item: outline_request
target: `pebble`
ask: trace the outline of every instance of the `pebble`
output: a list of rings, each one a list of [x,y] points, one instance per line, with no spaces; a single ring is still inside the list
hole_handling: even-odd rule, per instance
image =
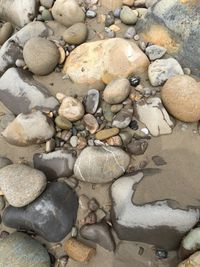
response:
[[[128,25],[132,25],[136,24],[138,18],[136,14],[132,9],[127,6],[123,6],[121,11],[120,14],[120,18],[123,23]]]
[[[44,174],[40,171],[32,168],[26,165],[20,164],[12,164],[5,167],[0,170],[0,187],[6,198],[9,204],[15,207],[22,207],[30,203],[36,199],[44,190],[46,186],[46,178]],[[31,187],[29,186],[31,183]]]
[[[105,30],[107,34],[108,38],[115,38],[116,37],[116,33],[109,28],[106,29],[105,27]]]
[[[183,70],[185,75],[191,75],[191,69],[189,68],[184,68]]]
[[[96,211],[99,209],[99,204],[95,198],[91,198],[93,199],[90,199],[88,203],[88,207],[90,210],[95,212]]]
[[[120,136],[122,141],[125,146],[126,146],[131,142],[132,138],[132,136],[130,132],[125,130],[124,131],[120,131],[119,136]]]
[[[105,223],[96,223],[98,224],[90,225],[85,225],[81,227],[80,232],[81,236],[86,239],[92,241],[96,243],[105,249],[109,251],[113,251],[115,248],[115,243],[112,235],[108,225]]]
[[[138,122],[136,120],[132,120],[130,124],[129,125],[130,128],[134,130],[138,130],[139,129]]]
[[[134,6],[137,7],[145,7],[146,0],[135,0],[134,2]]]
[[[136,31],[135,27],[129,27],[125,33],[124,36],[125,39],[134,39],[132,38],[136,35]]]
[[[125,5],[132,7],[135,1],[136,0],[124,0],[122,1],[124,6]]]
[[[189,76],[185,75],[179,75],[174,77],[173,77],[168,80],[163,87],[161,91],[161,96],[163,103],[168,111],[172,115],[176,118],[184,122],[194,122],[200,120],[200,84],[196,80]]]
[[[139,41],[140,38],[138,34],[137,33],[134,37],[135,42],[136,41]]]
[[[0,156],[0,169],[4,168],[5,166],[13,164],[12,163],[12,161],[6,157]]]
[[[133,141],[127,145],[127,148],[128,152],[134,155],[140,155],[144,154],[148,146],[148,142],[146,141],[136,140],[134,141]]]
[[[88,206],[89,198],[85,195],[83,194],[79,196],[79,207],[84,210],[88,210]]]
[[[107,103],[112,104],[118,104],[124,101],[128,96],[130,92],[130,87],[129,80],[125,78],[119,78],[112,81],[108,84],[104,90],[103,94],[103,98]]]
[[[62,131],[60,138],[64,141],[66,142],[70,139],[72,135],[72,131],[68,131],[64,130],[66,131]]]
[[[80,44],[85,42],[87,38],[88,34],[88,30],[87,26],[83,23],[76,23],[64,31],[63,36],[64,41],[69,44],[74,45],[80,45]]]
[[[114,127],[116,127],[122,129],[127,127],[130,123],[132,119],[133,111],[133,107],[130,105],[128,105],[126,106],[117,113],[113,120],[112,125]]]
[[[129,77],[129,81],[131,85],[132,86],[136,87],[137,86],[140,84],[140,77],[136,76],[131,76],[133,77]]]
[[[51,152],[55,150],[55,140],[52,138],[46,142],[45,151],[47,153]]]
[[[58,259],[56,264],[58,264],[53,267],[66,267],[68,262],[69,257],[67,256],[63,256]]]
[[[169,58],[167,59],[159,59],[150,64],[148,70],[148,75],[150,82],[152,86],[159,86],[166,82],[168,79],[174,76],[178,75],[182,75],[184,74],[182,69],[178,61],[173,58]]]
[[[162,166],[167,164],[167,163],[162,157],[158,156],[153,156],[152,159],[155,165],[158,166]]]
[[[9,232],[5,231],[1,231],[0,234],[0,239],[3,239],[9,236]]]
[[[49,255],[47,251],[39,242],[27,235],[23,233],[19,232],[15,232],[13,233],[2,240],[0,240],[0,255],[1,253],[0,262],[0,266],[24,267],[29,267],[27,266],[36,267],[50,267],[50,259]]]
[[[147,56],[148,56],[151,61],[153,61],[157,59],[159,59],[163,57],[167,51],[167,49],[163,47],[156,45],[152,45],[147,47],[145,52]]]
[[[10,22],[6,22],[0,29],[0,45],[3,45],[9,38],[12,35],[13,31],[13,27],[11,23]]]
[[[115,17],[113,11],[110,11],[106,16],[105,22],[105,26],[108,27],[115,23]]]
[[[81,150],[87,146],[87,142],[86,138],[85,138],[81,136],[78,138],[78,142],[77,149],[80,150]]]
[[[166,259],[168,256],[168,251],[164,249],[158,248],[157,248],[155,252],[155,254],[158,258],[159,259]]]
[[[111,112],[116,113],[120,111],[123,107],[123,104],[115,104],[117,105],[112,105],[111,108]]]
[[[77,136],[73,136],[70,138],[70,142],[71,146],[75,148],[76,146],[77,148],[78,142],[78,137]]]
[[[5,207],[6,204],[3,196],[0,196],[0,211],[2,211]]]
[[[121,147],[122,145],[122,141],[120,136],[118,135],[116,136],[111,137],[108,139],[106,139],[106,143],[111,146],[117,146]]]
[[[40,37],[36,37],[31,39],[25,44],[23,51],[23,54],[24,60],[30,71],[37,75],[46,75],[52,72],[55,68],[59,61],[59,52],[55,44],[52,42],[46,39]]]
[[[84,114],[83,120],[86,125],[86,129],[92,134],[96,133],[99,127],[98,123],[95,117],[91,114],[86,114],[85,116]]]
[[[78,233],[78,231],[77,227],[74,226],[71,231],[71,236],[73,237],[77,237]]]
[[[105,140],[109,138],[118,134],[119,133],[119,129],[117,128],[108,128],[110,129],[105,129],[100,131],[96,133],[95,137],[97,138],[95,139],[101,140]]]
[[[96,212],[90,212],[84,219],[84,224],[95,224],[97,221],[97,217],[95,213]]]
[[[16,67],[21,68],[23,68],[26,64],[24,60],[22,59],[17,59],[15,63]]]
[[[49,10],[45,9],[42,11],[42,15],[41,13],[43,21],[48,21],[53,20],[52,14]]]
[[[85,108],[87,113],[94,114],[97,110],[99,103],[99,91],[95,89],[92,89],[88,91],[85,102]]]
[[[40,0],[40,4],[46,8],[48,8],[48,9],[52,7],[54,2],[54,0]]]
[[[85,112],[84,109],[83,105],[79,100],[69,96],[68,96],[64,98],[58,111],[59,115],[67,119],[72,122],[76,121],[82,118],[83,117]]]
[[[72,128],[72,123],[70,121],[63,117],[59,116],[58,116],[55,118],[55,122],[56,124],[60,129],[69,130]]]
[[[95,11],[91,10],[87,10],[86,15],[87,18],[94,18],[98,15],[97,14]]]
[[[114,114],[111,112],[111,105],[107,103],[104,101],[102,103],[102,107],[104,118],[105,116],[106,121],[111,122],[112,122]]]
[[[142,51],[146,51],[146,47],[147,45],[144,41],[140,41],[139,44],[139,46]]]
[[[114,11],[114,15],[116,18],[120,18],[121,8],[116,8]]]

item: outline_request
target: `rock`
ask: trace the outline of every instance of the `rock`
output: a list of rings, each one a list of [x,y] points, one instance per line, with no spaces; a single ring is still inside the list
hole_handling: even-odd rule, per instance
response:
[[[13,32],[13,28],[11,23],[10,22],[6,22],[0,29],[0,45],[3,45],[4,42],[7,41],[8,37],[9,39],[10,37],[11,36]]]
[[[111,234],[110,230],[108,225],[104,223],[96,223],[98,224],[89,225],[85,225],[81,227],[80,232],[81,236],[86,239],[92,241],[96,243],[107,250],[112,251],[115,249],[115,243],[112,235]]]
[[[87,96],[85,102],[85,108],[87,113],[94,114],[96,111],[98,107],[99,103],[99,92],[97,90],[93,89],[92,89],[88,91]]]
[[[78,142],[78,137],[76,136],[72,136],[70,139],[70,145],[75,148],[76,146],[77,148]]]
[[[119,7],[114,10],[114,15],[116,18],[120,18],[121,7]]]
[[[30,71],[37,75],[46,75],[52,72],[55,68],[58,63],[59,59],[59,53],[57,48],[55,44],[52,42],[43,38],[39,37],[34,37],[36,38],[31,38],[25,45],[23,51],[23,55],[25,62],[27,65]]]
[[[100,0],[101,5],[109,10],[116,10],[114,9],[118,8],[122,6],[122,0]]]
[[[103,97],[106,102],[110,104],[118,104],[124,101],[128,96],[130,92],[130,84],[128,79],[124,78],[119,78],[115,80],[114,80],[107,85],[103,93]]]
[[[167,59],[159,59],[149,65],[148,71],[148,75],[150,82],[153,86],[160,86],[170,78],[177,75],[180,75],[184,74],[184,73],[180,65],[175,59],[171,58]]]
[[[69,27],[76,23],[81,22],[83,22],[85,18],[85,15],[83,11],[76,1],[74,0],[56,0],[53,6],[52,10],[52,14],[55,20],[56,20],[67,27]]]
[[[163,87],[161,93],[162,100],[164,105],[171,115],[180,120],[186,122],[191,122],[198,121],[200,118],[200,84],[195,81],[192,77],[185,75],[179,75],[169,79]]]
[[[100,131],[95,135],[96,139],[101,140],[105,140],[109,138],[118,134],[119,133],[119,129],[117,128],[108,128],[110,129],[105,129]]]
[[[120,239],[148,243],[155,245],[156,247],[160,247],[169,250],[173,250],[179,246],[180,241],[186,232],[194,226],[199,219],[199,213],[198,208],[179,209],[179,208],[174,209],[170,204],[171,202],[166,200],[143,204],[144,205],[138,205],[134,204],[133,198],[139,183],[143,177],[143,173],[138,173],[135,175],[123,176],[112,184],[111,191],[112,200],[114,204],[112,212],[112,221],[114,228]],[[168,235],[165,235],[166,231]]]
[[[151,61],[153,61],[157,59],[159,59],[164,56],[167,50],[166,48],[156,45],[150,45],[152,46],[148,46],[146,49],[146,51],[145,51],[147,56],[148,56]]]
[[[119,111],[119,113],[117,113],[113,120],[112,125],[114,127],[121,128],[119,129],[125,128],[129,125],[132,119],[133,113],[133,109],[131,105],[128,105],[126,106]]]
[[[23,48],[25,44],[29,39],[40,36],[41,37],[46,37],[48,36],[50,32],[46,25],[44,23],[37,21],[35,21],[30,23],[17,32],[8,39],[2,46],[0,50],[0,74],[1,74],[14,65],[15,65],[16,60],[20,58],[23,58]]]
[[[50,260],[49,255],[46,249],[37,241],[33,239],[29,236],[23,233],[19,232],[15,232],[10,235],[2,240],[0,240],[0,252],[1,256],[0,261],[0,266],[25,267],[29,266],[32,267],[50,267]]]
[[[58,106],[58,102],[55,97],[53,97],[45,87],[38,82],[35,81],[30,73],[16,68],[9,68],[0,79],[0,99],[2,103],[16,115],[23,113],[29,113],[33,109],[45,109],[54,110]],[[12,77],[12,80],[9,78]]]
[[[115,23],[115,19],[113,11],[112,11],[108,12],[108,14],[106,16],[105,22],[105,26],[108,27]]]
[[[5,167],[0,170],[0,186],[1,190],[4,194],[9,204],[15,207],[22,207],[30,203],[36,199],[44,190],[46,186],[46,179],[45,175],[41,172],[30,167],[26,165],[21,164],[12,164]]]
[[[85,110],[84,112],[84,108],[82,104],[79,100],[69,96],[67,97],[65,97],[62,102],[58,112],[59,112],[59,115],[69,120],[70,121],[76,121],[80,119],[84,116]]]
[[[24,68],[25,66],[26,65],[24,60],[22,59],[17,59],[15,63],[16,67],[20,68]]]
[[[118,135],[116,136],[110,137],[110,138],[106,140],[106,143],[111,146],[117,146],[121,147],[123,144],[120,136]]]
[[[47,153],[51,152],[55,150],[55,139],[51,138],[53,139],[51,139],[46,142],[45,149],[46,154]]]
[[[130,160],[129,155],[125,153],[122,149],[113,147],[107,147],[104,146],[100,147],[88,147],[83,150],[80,154],[76,162],[74,167],[74,171],[75,177],[86,182],[97,183],[105,183],[111,181],[116,178],[122,175],[126,170],[129,164]]]
[[[145,124],[148,129],[153,136],[157,136],[165,134],[170,134],[172,131],[173,123],[170,118],[167,112],[163,106],[159,97],[152,97],[145,100],[142,100],[136,103],[136,110],[137,116],[140,121]]]
[[[40,0],[40,4],[46,8],[48,9],[52,7],[54,2],[54,0]]]
[[[50,181],[57,179],[61,177],[70,177],[73,173],[73,168],[76,160],[75,156],[71,153],[64,150],[57,150],[57,151],[49,153],[48,154],[44,153],[39,154],[39,153],[34,154],[33,159],[34,167],[42,171]]]
[[[37,8],[37,2],[34,0],[20,2],[20,4],[18,0],[1,0],[0,3],[0,14],[1,20],[8,21],[22,28],[23,27],[27,24],[31,22],[36,16]]]
[[[199,251],[195,253],[186,260],[179,264],[178,267],[197,267],[199,266],[200,258],[200,253]]]
[[[60,242],[71,230],[76,219],[78,204],[76,193],[65,183],[54,182],[48,184],[46,189],[41,196],[40,196],[33,202],[27,206],[20,208],[16,208],[9,206],[4,210],[3,217],[3,223],[9,227],[13,228],[29,230],[32,231],[41,236],[46,240],[50,242]]]
[[[147,8],[151,7],[159,1],[157,0],[146,0],[145,3],[145,4]]]
[[[123,6],[120,14],[120,18],[123,23],[128,25],[132,25],[136,24],[138,18],[135,12],[133,11],[135,10],[133,10],[127,6]]]
[[[105,121],[111,122],[113,119],[114,114],[111,112],[111,105],[105,102],[102,103],[102,107],[104,118],[107,120]]]
[[[133,27],[129,27],[125,33],[124,36],[125,39],[133,39],[133,38],[136,34],[136,32],[135,27],[131,26]]]
[[[145,54],[139,49],[137,45],[121,38],[115,38],[111,39],[86,43],[79,46],[72,51],[68,57],[64,66],[63,72],[71,78],[73,82],[80,84],[87,84],[96,88],[102,87],[104,83],[108,84],[110,82],[114,79],[121,77],[127,77],[131,74],[138,74],[142,73],[148,68],[149,62]]]
[[[95,212],[96,211],[99,209],[99,204],[95,198],[91,198],[93,199],[90,199],[88,203],[88,207],[90,210]]]
[[[73,125],[72,124],[70,121],[63,117],[59,116],[57,116],[55,120],[56,125],[61,129],[67,130],[71,129]]]
[[[0,169],[4,168],[6,166],[12,164],[12,161],[6,157],[4,157],[0,156]]]
[[[129,144],[127,146],[128,152],[134,155],[140,155],[144,154],[148,146],[148,142],[144,140],[145,141],[138,140],[134,140],[136,141],[133,141]]]
[[[42,19],[45,21],[53,20],[53,19],[52,15],[50,11],[46,9],[45,8],[42,12]]]
[[[87,26],[83,23],[76,23],[67,29],[63,34],[63,38],[68,44],[79,45],[84,42],[87,38],[88,32]]]
[[[94,248],[87,246],[81,242],[74,238],[70,238],[65,242],[64,247],[66,252],[69,257],[78,262],[86,263],[87,262],[96,254],[96,252]]]
[[[95,224],[97,221],[97,217],[95,212],[91,212],[84,218],[84,222],[83,223],[87,225],[89,224],[90,225]]]
[[[184,259],[188,257],[197,251],[198,251],[199,245],[199,235],[200,229],[198,226],[197,228],[191,229],[183,239],[181,243],[181,245],[179,249],[179,254],[181,259]]]
[[[163,46],[167,49],[168,53],[173,57],[174,57],[185,67],[189,67],[193,73],[199,76],[200,74],[200,52],[198,49],[198,44],[200,40],[200,30],[198,26],[200,21],[199,14],[200,4],[197,0],[187,1],[181,1],[177,0],[173,1],[167,1],[164,0],[155,2],[153,6],[143,20],[140,20],[137,25],[138,32],[141,32],[141,37],[147,42]]]
[[[123,5],[132,6],[133,6],[133,5],[135,1],[136,0],[123,0]]]
[[[85,116],[84,114],[83,120],[86,126],[86,129],[92,134],[96,133],[99,127],[99,125],[95,117],[94,116],[90,114],[86,114]]]
[[[111,112],[116,113],[117,113],[123,108],[123,104],[119,104],[115,105],[112,105],[111,108]]]
[[[42,143],[49,139],[53,136],[55,131],[52,122],[43,114],[39,111],[35,111],[35,112],[28,114],[19,114],[14,121],[10,123],[6,129],[1,133],[8,143],[19,146],[27,146],[33,144],[37,144]],[[36,125],[38,126],[40,127],[36,127]]]
[[[86,15],[87,18],[94,18],[98,15],[97,14],[95,11],[91,10],[87,10]]]

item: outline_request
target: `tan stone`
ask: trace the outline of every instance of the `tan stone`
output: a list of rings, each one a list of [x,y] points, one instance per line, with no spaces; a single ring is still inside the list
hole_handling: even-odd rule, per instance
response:
[[[104,140],[116,135],[119,133],[119,129],[117,128],[108,128],[110,129],[106,129],[99,131],[96,135],[96,139],[100,140]]]
[[[121,77],[127,77],[131,74],[138,75],[145,72],[149,64],[149,60],[146,56],[135,43],[125,40],[121,38],[113,38],[115,39],[110,39],[82,44],[72,51],[66,61],[64,67],[63,72],[68,75],[73,82],[80,84],[98,86],[103,85],[103,82],[107,84],[114,79]]]
[[[123,4],[129,6],[133,6],[133,5],[135,1],[136,0],[123,0]]]
[[[110,10],[113,10],[117,8],[122,6],[122,2],[124,1],[120,0],[100,0],[101,5],[106,8]]]
[[[188,122],[192,122],[197,121],[200,119],[200,84],[195,81],[192,77],[185,75],[179,75],[171,78],[166,82],[162,89],[161,94],[162,99],[163,103],[168,111],[176,118],[182,121]]]
[[[199,267],[200,265],[200,253],[199,251],[195,253],[186,260],[179,264],[178,267]]]
[[[97,121],[95,117],[91,114],[86,114],[83,118],[84,121],[86,125],[87,130],[92,134],[93,134],[98,130],[99,126]]]

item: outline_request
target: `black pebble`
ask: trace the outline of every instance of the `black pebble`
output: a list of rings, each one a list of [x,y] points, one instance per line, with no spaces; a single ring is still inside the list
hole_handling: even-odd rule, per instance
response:
[[[140,77],[138,77],[132,76],[134,77],[129,77],[129,81],[131,85],[132,86],[136,87],[137,86],[140,84]]]
[[[168,251],[167,251],[163,249],[156,249],[155,253],[156,255],[159,259],[166,259],[168,256]]]
[[[138,128],[138,124],[136,120],[135,120],[131,121],[131,123],[129,125],[130,128],[134,130],[138,130],[139,126]]]

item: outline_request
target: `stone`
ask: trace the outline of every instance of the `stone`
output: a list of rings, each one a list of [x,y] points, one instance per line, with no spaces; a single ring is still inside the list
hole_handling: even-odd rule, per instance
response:
[[[40,4],[46,8],[48,9],[52,7],[54,2],[54,0],[40,0]]]
[[[165,134],[169,134],[172,133],[173,123],[170,118],[166,110],[163,106],[161,101],[160,98],[156,97],[151,97],[145,100],[140,100],[140,101],[136,103],[136,111],[138,120],[145,124],[148,129],[153,136],[157,136]]]
[[[70,145],[75,148],[76,146],[77,148],[78,142],[78,137],[76,136],[72,136],[70,139]]]
[[[84,219],[83,223],[87,225],[90,224],[88,225],[95,224],[97,221],[97,217],[95,212],[89,212],[89,213]]]
[[[87,18],[94,18],[98,15],[97,14],[95,11],[91,10],[87,10],[86,15]]]
[[[86,263],[96,254],[96,250],[93,248],[88,246],[74,238],[71,238],[67,240],[64,245],[64,248],[68,256],[77,262]]]
[[[159,1],[157,0],[146,0],[145,3],[146,7],[149,8],[151,7]]]
[[[120,14],[120,18],[123,23],[128,25],[132,25],[136,24],[137,20],[138,20],[138,18],[135,12],[131,8],[127,6],[123,6]]]
[[[105,223],[96,223],[98,224],[89,225],[85,225],[81,227],[80,232],[81,236],[86,239],[92,241],[96,243],[105,249],[109,251],[114,251],[115,247],[115,243],[112,235],[108,225]]]
[[[51,181],[57,179],[61,177],[70,177],[73,173],[73,168],[75,163],[76,157],[71,153],[67,151],[63,150],[58,150],[47,154],[45,153],[37,153],[33,155],[33,163],[35,168],[41,171],[46,175],[47,179]]]
[[[123,5],[126,5],[132,7],[130,6],[134,6],[133,5],[135,1],[136,0],[123,0]]]
[[[0,29],[0,45],[3,45],[6,40],[7,42],[7,39],[9,39],[13,32],[13,28],[11,23],[10,22],[6,22]]]
[[[35,0],[25,1],[19,3],[18,0],[5,0],[7,1],[1,0],[0,3],[0,14],[1,20],[6,21],[8,21],[22,28],[23,27],[27,24],[29,23],[36,17],[37,3]]]
[[[101,5],[109,10],[116,10],[114,9],[118,8],[122,6],[122,0],[100,0]]]
[[[133,38],[136,34],[136,32],[135,27],[131,26],[133,27],[129,27],[125,33],[124,36],[125,39],[133,39]]]
[[[55,139],[52,138],[46,142],[45,147],[45,152],[47,153],[51,152],[55,150]]]
[[[67,119],[72,122],[76,121],[80,119],[84,116],[85,110],[84,112],[84,107],[83,105],[79,100],[69,96],[67,97],[65,97],[62,102],[58,112],[60,116],[61,116]]]
[[[29,266],[32,267],[50,267],[50,258],[48,253],[46,249],[39,242],[32,238],[28,235],[20,232],[15,232],[13,233],[2,240],[0,240],[0,252],[1,256],[0,261],[0,266],[25,267]]]
[[[22,207],[30,203],[36,199],[44,190],[46,186],[46,178],[44,174],[40,171],[26,165],[20,164],[12,164],[5,167],[0,170],[0,187],[6,198],[9,204],[15,207]]]
[[[105,183],[111,181],[125,173],[130,161],[129,155],[125,153],[122,149],[114,147],[107,146],[97,147],[91,146],[93,147],[87,147],[81,151],[80,155],[76,161],[74,168],[74,174],[77,179],[87,182],[96,183]]]
[[[141,38],[148,42],[159,45],[164,46],[172,57],[174,57],[180,62],[183,67],[189,67],[192,71],[192,73],[199,76],[200,74],[200,52],[198,48],[198,44],[200,39],[200,31],[198,26],[200,21],[199,15],[200,5],[198,1],[194,0],[190,1],[181,0],[174,0],[167,1],[163,0],[161,1],[153,1],[152,6],[148,13],[143,20],[140,20],[137,25],[138,32],[140,32]]]
[[[56,125],[61,129],[67,130],[71,129],[73,125],[72,124],[70,121],[63,117],[59,116],[57,116],[55,120]]]
[[[121,147],[123,144],[120,136],[118,135],[116,136],[110,137],[110,138],[106,140],[106,143],[111,146],[116,146]]]
[[[83,23],[77,23],[75,24],[74,24],[66,30],[63,34],[63,39],[67,42],[65,43],[76,45],[80,45],[80,44],[85,42],[87,38],[88,32],[87,26]]]
[[[114,10],[114,15],[116,18],[120,18],[121,7],[119,7]]]
[[[145,51],[146,55],[148,56],[151,61],[153,61],[157,59],[159,59],[163,57],[167,51],[167,49],[163,47],[156,45],[151,45],[147,47]]]
[[[1,156],[0,157],[0,169],[4,168],[5,166],[13,164],[12,163],[12,162],[9,158]]]
[[[1,74],[14,65],[17,59],[23,58],[23,48],[25,44],[29,39],[40,36],[41,37],[47,37],[50,33],[50,31],[48,27],[43,23],[38,21],[34,21],[25,26],[20,30],[10,37],[2,46],[0,50],[0,74]]]
[[[123,104],[115,104],[117,105],[112,105],[111,108],[111,112],[116,113],[117,113],[123,108]]]
[[[105,22],[105,26],[108,27],[115,23],[115,19],[113,11],[109,11],[107,15],[106,16]]]
[[[200,262],[200,253],[199,251],[197,252],[192,255],[187,259],[179,264],[178,267],[198,267]]]
[[[45,21],[53,20],[53,19],[52,15],[50,11],[46,9],[43,10],[41,16],[42,14],[42,19]]]
[[[16,115],[23,113],[29,113],[33,109],[48,109],[51,111],[55,109],[59,104],[55,97],[51,96],[47,88],[38,82],[35,81],[31,73],[13,67],[7,70],[0,79],[0,98],[2,103],[10,110]],[[12,77],[12,79],[9,78]]]
[[[96,211],[99,209],[99,204],[95,198],[91,198],[93,199],[90,199],[88,203],[88,207],[90,210],[95,212]]]
[[[59,59],[59,52],[55,44],[52,42],[43,38],[39,37],[34,37],[36,38],[31,38],[25,45],[23,50],[23,54],[24,60],[30,71],[37,75],[46,75],[52,72],[55,68],[58,63]]]
[[[8,143],[18,146],[27,146],[33,144],[37,144],[42,143],[49,139],[54,135],[55,131],[54,126],[52,123],[52,121],[39,111],[36,111],[29,114],[19,114],[14,121],[10,123],[6,129],[1,133]],[[37,125],[38,127],[35,126]]]
[[[83,44],[74,49],[70,54],[67,59],[64,66],[63,72],[69,76],[73,82],[80,84],[87,84],[97,89],[104,86],[104,83],[108,84],[110,82],[114,79],[122,77],[126,78],[131,74],[139,74],[145,72],[149,64],[149,61],[145,54],[143,53],[135,43],[125,40],[121,38],[113,38],[115,39],[110,39],[86,43]]]
[[[145,141],[138,140],[134,140],[136,141],[133,141],[127,145],[127,148],[128,152],[134,155],[140,155],[144,154],[148,146],[148,142],[144,140]]]
[[[183,75],[184,73],[179,63],[173,58],[169,58],[167,59],[159,59],[150,64],[148,70],[148,75],[151,85],[155,86],[159,86],[162,85],[170,78],[177,75]]]
[[[133,109],[131,105],[128,105],[126,106],[119,111],[114,118],[112,123],[112,127],[116,127],[122,129],[128,127],[128,126],[130,123],[132,119],[133,113]]]
[[[91,114],[86,114],[85,116],[84,114],[83,120],[86,126],[86,129],[92,134],[96,133],[99,127],[99,125],[95,117]]]
[[[141,171],[135,175],[128,175],[120,178],[111,185],[111,195],[113,203],[112,214],[112,220],[113,226],[120,239],[148,243],[160,248],[171,250],[175,249],[180,245],[180,241],[187,231],[193,227],[199,219],[199,213],[198,208],[194,208],[182,209],[178,208],[174,209],[167,200],[157,201],[140,205],[134,204],[133,198],[138,185],[143,178],[143,173]]]
[[[79,22],[83,22],[85,18],[85,14],[81,8],[75,0],[56,0],[53,6],[52,10],[52,14],[55,20],[67,27],[69,27]]]
[[[164,105],[170,114],[174,116],[176,118],[182,121],[187,122],[191,122],[198,121],[200,118],[200,110],[199,106],[200,102],[200,85],[196,80],[189,76],[185,75],[179,75],[173,77],[169,79],[163,87],[161,91],[161,97]]]
[[[98,90],[94,89],[92,89],[88,91],[85,102],[85,109],[87,113],[94,114],[97,110],[99,103],[99,94]]]
[[[119,78],[115,80],[114,80],[108,84],[104,90],[103,95],[104,100],[108,103],[111,104],[118,104],[124,101],[128,96],[130,92],[130,84],[128,79],[124,78]]]
[[[25,66],[26,65],[24,60],[22,59],[17,59],[15,63],[16,67],[20,68],[24,68]]]
[[[111,137],[115,136],[119,133],[119,129],[117,128],[107,128],[109,129],[105,129],[100,131],[95,135],[96,139],[101,140],[105,140]]]
[[[58,182],[48,183],[46,190],[33,202],[27,206],[21,208],[17,208],[9,206],[4,210],[3,217],[3,221],[4,225],[12,228],[23,229],[27,230],[32,231],[41,236],[46,240],[50,242],[60,242],[71,230],[75,222],[77,213],[78,206],[78,202],[76,194],[67,184]]]

